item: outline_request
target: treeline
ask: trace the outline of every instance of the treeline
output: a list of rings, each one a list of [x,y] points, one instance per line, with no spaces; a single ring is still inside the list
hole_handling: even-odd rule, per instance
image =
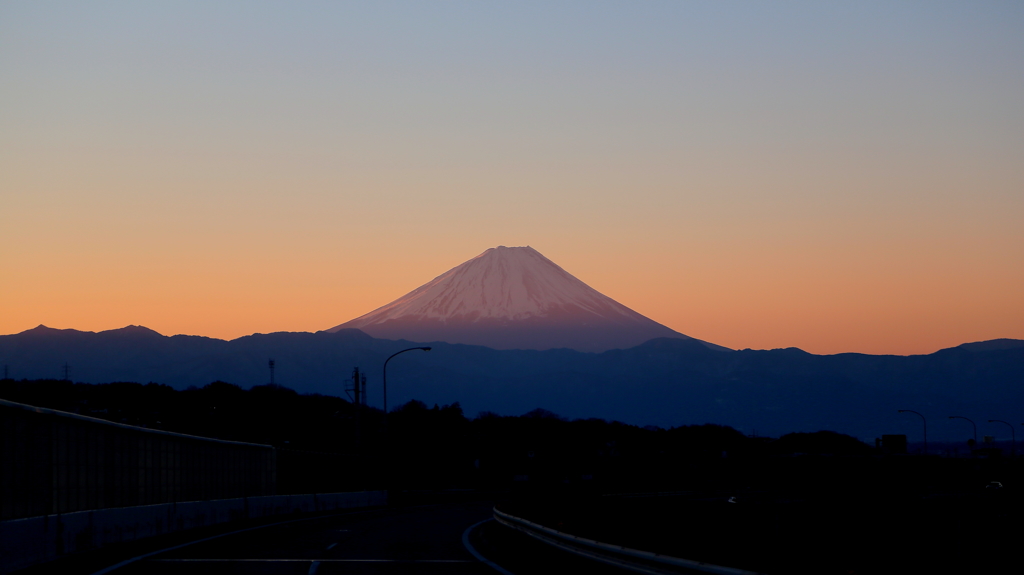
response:
[[[0,398],[35,406],[49,408],[129,425],[228,440],[277,445],[286,445],[292,440],[308,449],[323,449],[334,448],[352,409],[351,404],[341,398],[316,395],[302,395],[281,386],[263,385],[244,390],[235,385],[218,381],[203,387],[178,391],[166,385],[121,382],[95,385],[56,380],[14,381],[0,382]]]
[[[851,456],[872,454],[873,450],[855,438],[830,432],[790,434],[777,439],[749,437],[729,427],[710,424],[683,426],[667,429],[634,426],[597,419],[566,420],[541,408],[519,416],[503,416],[485,412],[468,419],[458,403],[432,407],[415,400],[394,409],[386,421],[380,409],[359,407],[340,397],[298,393],[282,386],[264,385],[246,390],[223,381],[179,391],[165,385],[129,383],[84,384],[55,380],[4,380],[0,382],[0,399],[49,408],[131,425],[214,438],[274,445],[278,450],[280,492],[369,487],[383,483],[406,489],[496,488],[570,485],[586,489],[677,489],[702,488],[734,482],[727,463],[798,454]]]

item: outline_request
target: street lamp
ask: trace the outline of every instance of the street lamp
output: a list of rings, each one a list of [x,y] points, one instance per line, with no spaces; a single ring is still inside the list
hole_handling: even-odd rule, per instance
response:
[[[1002,423],[1009,426],[1011,432],[1012,442],[1011,457],[1016,457],[1015,429],[1013,425],[1008,422],[1001,420],[997,420],[991,419],[987,422],[991,423],[995,422]]]
[[[388,362],[396,356],[402,353],[415,350],[430,351],[432,347],[414,347],[401,350],[393,354],[386,359],[383,366],[382,388],[383,390],[384,422],[384,448],[385,452],[390,451],[390,428],[388,424],[387,398],[386,379],[386,371]],[[385,490],[390,490],[391,476],[390,462],[387,458],[387,453],[385,453],[384,470],[384,484]],[[387,502],[390,506],[390,497]]]
[[[977,428],[975,422],[968,418],[961,416],[949,416],[949,419],[963,419],[968,421],[972,424],[974,431],[974,447],[977,447]]]
[[[391,356],[384,360],[384,376],[381,383],[384,390],[384,421],[387,421],[387,362],[400,353],[405,353],[409,351],[417,350],[430,351],[430,348],[410,348],[395,352],[391,354]]]
[[[926,456],[928,452],[927,435],[927,425],[925,416],[916,411],[904,409],[901,409],[897,412],[902,413],[907,412],[915,414],[921,417],[923,422],[923,429],[924,449],[924,453]]]

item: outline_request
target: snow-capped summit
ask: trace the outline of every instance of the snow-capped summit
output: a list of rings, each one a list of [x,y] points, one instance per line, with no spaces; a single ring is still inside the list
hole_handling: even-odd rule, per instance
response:
[[[530,247],[499,247],[488,250],[381,308],[328,330],[357,328],[377,338],[473,344],[500,349],[533,349],[570,348],[582,351],[598,351],[632,347],[656,337],[689,338],[624,306],[593,289]],[[714,349],[726,349],[712,344],[705,344]]]

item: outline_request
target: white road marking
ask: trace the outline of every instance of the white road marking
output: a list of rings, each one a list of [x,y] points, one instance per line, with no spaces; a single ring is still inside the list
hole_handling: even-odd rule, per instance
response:
[[[503,575],[514,575],[514,574],[493,562],[489,560],[477,551],[472,545],[469,540],[469,535],[473,529],[489,521],[493,521],[493,518],[489,518],[470,526],[463,532],[462,541],[464,546],[476,559],[494,569]]]
[[[476,563],[476,561],[467,559],[321,559],[313,562],[316,563],[331,562],[348,563]],[[162,559],[152,559],[151,562],[189,562],[193,563],[210,562],[309,562],[311,559],[291,559],[287,558],[275,559],[225,558],[166,558]]]
[[[326,547],[326,550],[329,550],[336,546],[338,543],[336,542],[331,544]]]
[[[135,557],[93,573],[92,575],[104,575],[125,566],[143,559],[167,552],[179,549],[191,545],[257,529],[312,519],[311,518],[298,519],[258,526],[234,531],[205,538],[170,547]]]
[[[259,529],[281,525],[290,524],[302,521],[307,521],[340,515],[361,515],[380,511],[377,509],[371,509],[363,511],[346,512],[322,516],[315,516],[278,522],[246,528],[216,535],[151,552],[128,559],[111,566],[92,573],[91,575],[104,575],[127,565],[150,557],[196,544],[232,535]]]

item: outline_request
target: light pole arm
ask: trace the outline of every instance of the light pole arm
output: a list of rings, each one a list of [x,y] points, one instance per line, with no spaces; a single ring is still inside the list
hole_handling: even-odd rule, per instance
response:
[[[998,422],[996,423],[1001,423],[1006,425],[1010,428],[1013,441],[1015,442],[1015,429],[1013,425],[1008,422],[1001,420],[997,420],[991,419],[993,420],[988,420],[989,423]]]
[[[922,414],[913,410],[901,409],[897,412],[902,413],[907,412],[915,414],[922,418],[923,424],[923,435],[924,449],[924,453],[926,456],[928,452],[927,431],[927,422],[925,416]]]
[[[988,420],[989,423],[998,422],[1006,425],[1010,428],[1011,432],[1011,437],[1012,443],[1011,452],[1012,456],[1016,457],[1016,448],[1015,429],[1013,425],[1006,421],[1000,420]]]
[[[383,406],[385,417],[387,416],[387,399],[386,376],[386,370],[388,362],[397,355],[410,351],[417,350],[430,351],[432,347],[414,347],[401,350],[393,354],[386,359],[383,366],[382,382],[383,396]]]
[[[966,417],[960,416],[949,416],[949,419],[963,419],[968,421],[972,424],[973,428],[974,439],[975,447],[977,446],[977,428],[976,423],[972,420]]]

